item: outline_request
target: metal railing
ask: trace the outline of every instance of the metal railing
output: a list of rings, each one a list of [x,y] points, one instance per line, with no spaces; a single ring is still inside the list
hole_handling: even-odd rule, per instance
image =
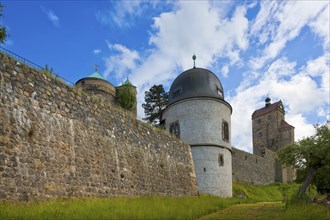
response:
[[[0,53],[6,54],[7,55],[15,59],[23,64],[28,66],[39,71],[45,71],[49,73],[55,77],[53,78],[59,79],[65,83],[66,84],[70,86],[74,86],[74,83],[65,79],[59,75],[54,73],[43,67],[37,64],[36,64],[29,60],[7,49],[1,46],[0,47]]]

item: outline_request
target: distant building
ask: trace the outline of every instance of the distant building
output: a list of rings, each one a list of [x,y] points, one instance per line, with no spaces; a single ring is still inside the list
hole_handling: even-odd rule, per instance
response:
[[[99,74],[97,70],[94,73],[87,77],[85,77],[81,79],[76,82],[75,87],[81,89],[85,92],[97,97],[99,97],[105,99],[111,103],[119,106],[117,96],[118,92],[127,86],[135,95],[135,98],[137,93],[136,88],[128,79],[123,83],[120,86],[116,87]],[[136,103],[135,102],[135,107],[131,110],[135,115],[136,117],[137,113]]]
[[[255,155],[264,156],[265,152],[265,148],[275,152],[280,148],[289,144],[294,143],[294,127],[285,121],[285,111],[281,100],[272,104],[271,105],[271,100],[268,96],[265,101],[265,107],[257,110],[252,114],[252,125],[253,147],[253,152]],[[294,173],[292,168],[283,168],[277,161],[275,174],[276,172],[275,182],[283,182],[292,181],[294,177]]]

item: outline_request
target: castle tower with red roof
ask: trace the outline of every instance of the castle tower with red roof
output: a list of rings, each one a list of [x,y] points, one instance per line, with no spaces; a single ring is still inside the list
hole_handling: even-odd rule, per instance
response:
[[[266,149],[276,152],[280,148],[289,144],[294,143],[294,127],[285,121],[285,111],[281,100],[272,104],[271,105],[271,100],[268,96],[265,101],[265,107],[264,107],[253,112],[252,117],[252,125],[253,147],[253,153],[260,156],[264,156]],[[283,182],[292,181],[294,177],[294,173],[293,169],[289,168],[284,168],[277,162],[276,169],[276,173],[275,182]]]

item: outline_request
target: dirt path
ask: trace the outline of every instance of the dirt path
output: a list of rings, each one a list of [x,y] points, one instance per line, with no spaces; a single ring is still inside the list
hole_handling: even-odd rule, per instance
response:
[[[227,208],[223,210],[203,217],[198,220],[211,220],[215,219],[236,220],[270,220],[268,219],[275,220],[279,220],[283,219],[285,207],[283,203],[279,202],[260,202],[262,203],[248,204],[241,204],[232,206]]]

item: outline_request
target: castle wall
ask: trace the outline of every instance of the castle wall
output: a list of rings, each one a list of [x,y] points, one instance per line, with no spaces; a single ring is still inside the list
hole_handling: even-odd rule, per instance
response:
[[[0,200],[24,200],[69,197],[154,195],[196,195],[197,189],[190,146],[164,132],[143,123],[132,117],[130,113],[65,85],[57,80],[40,73],[19,63],[15,60],[0,53],[0,182]]]
[[[263,157],[240,150],[236,148],[232,147],[232,162],[233,182],[240,182],[250,184],[258,185],[262,185],[269,184],[275,182],[275,153],[267,149],[265,151],[264,157]]]

